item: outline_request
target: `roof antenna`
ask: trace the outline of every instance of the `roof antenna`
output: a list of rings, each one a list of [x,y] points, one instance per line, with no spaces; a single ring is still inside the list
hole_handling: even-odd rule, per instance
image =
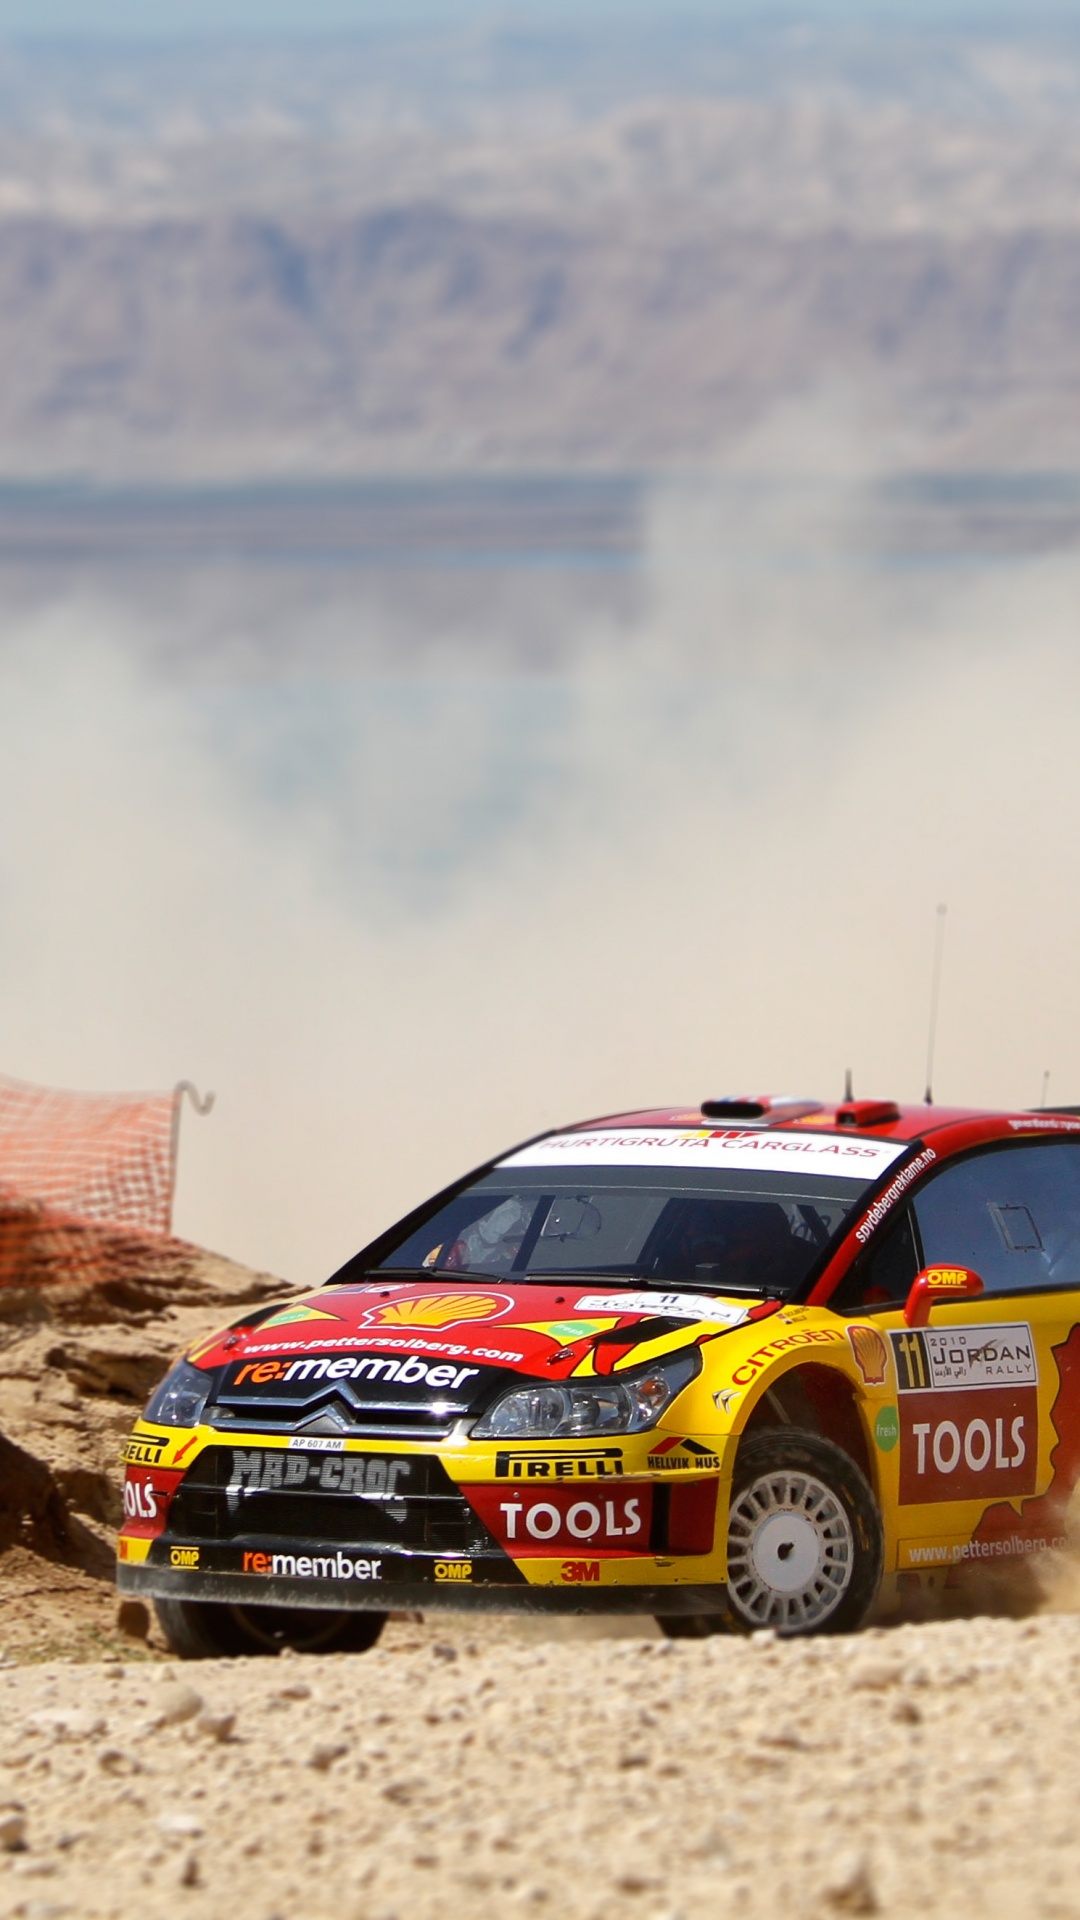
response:
[[[1041,1105],[1044,1110],[1047,1106],[1048,1102],[1048,1092],[1050,1081],[1050,1070],[1044,1070],[1042,1088]]]
[[[853,1101],[852,1069],[848,1067],[845,1072],[844,1099],[844,1103],[849,1104]]]
[[[926,1086],[924,1097],[925,1104],[933,1105],[932,1083],[940,991],[940,986],[947,907],[944,903],[937,906],[937,922],[932,977],[927,1055]]]

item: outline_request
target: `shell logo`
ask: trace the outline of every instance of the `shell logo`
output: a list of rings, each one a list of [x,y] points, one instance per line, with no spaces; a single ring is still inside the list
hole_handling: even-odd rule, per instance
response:
[[[420,1327],[446,1328],[463,1322],[479,1322],[496,1318],[513,1304],[509,1295],[462,1293],[435,1293],[399,1298],[366,1310],[362,1318],[365,1325],[395,1328]]]
[[[855,1359],[865,1384],[869,1386],[876,1386],[885,1383],[888,1361],[888,1351],[882,1336],[875,1327],[856,1325],[848,1328],[848,1336]]]

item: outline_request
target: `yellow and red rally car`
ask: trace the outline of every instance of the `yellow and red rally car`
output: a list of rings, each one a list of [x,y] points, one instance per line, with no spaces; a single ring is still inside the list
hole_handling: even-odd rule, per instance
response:
[[[180,1360],[153,1396],[129,1441],[118,1578],[122,1592],[152,1596],[173,1649],[187,1655],[371,1644],[391,1608],[649,1612],[671,1632],[773,1628],[787,1634],[851,1630],[888,1591],[1030,1562],[1060,1545],[1080,1456],[1080,1119],[1065,1112],[982,1114],[850,1099],[837,1106],[761,1097],[615,1116],[543,1136],[460,1180],[369,1245],[314,1294],[249,1315]]]

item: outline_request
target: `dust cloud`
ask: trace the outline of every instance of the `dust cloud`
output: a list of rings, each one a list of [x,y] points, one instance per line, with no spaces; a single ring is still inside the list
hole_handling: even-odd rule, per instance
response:
[[[520,644],[511,609],[496,632],[431,618],[409,649],[338,586],[336,663],[307,644],[321,614],[297,612],[288,661],[261,675],[259,622],[235,608],[200,665],[186,664],[176,605],[59,580],[0,615],[0,1058],[5,1071],[59,1085],[163,1087],[186,1075],[219,1094],[211,1120],[185,1120],[176,1226],[184,1235],[294,1280],[316,1280],[410,1203],[490,1152],[550,1124],[624,1106],[756,1088],[838,1095],[849,1064],[859,1093],[921,1096],[935,904],[949,903],[936,1090],[939,1100],[1036,1104],[1049,1068],[1052,1098],[1080,1098],[1076,976],[1080,559],[1067,551],[1003,559],[881,551],[873,482],[857,474],[827,487],[702,477],[653,489],[634,608],[620,613],[582,606],[549,635],[542,662]]]

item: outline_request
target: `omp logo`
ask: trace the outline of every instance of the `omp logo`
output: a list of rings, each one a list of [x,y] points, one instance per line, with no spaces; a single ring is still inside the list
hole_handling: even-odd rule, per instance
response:
[[[428,1326],[443,1328],[466,1322],[488,1321],[497,1317],[513,1305],[512,1298],[506,1294],[461,1293],[424,1294],[397,1298],[385,1304],[367,1309],[363,1315],[363,1325],[370,1327]]]
[[[572,1454],[538,1454],[532,1449],[499,1450],[496,1455],[496,1478],[536,1479],[598,1478],[623,1475],[622,1449],[618,1447],[579,1448]]]
[[[170,1550],[170,1565],[175,1568],[198,1568],[200,1559],[200,1549],[196,1547],[173,1546]]]
[[[567,1560],[562,1563],[561,1578],[565,1583],[600,1583],[600,1563],[595,1560]]]
[[[434,1577],[437,1582],[467,1582],[472,1580],[472,1561],[435,1561],[434,1566]]]

